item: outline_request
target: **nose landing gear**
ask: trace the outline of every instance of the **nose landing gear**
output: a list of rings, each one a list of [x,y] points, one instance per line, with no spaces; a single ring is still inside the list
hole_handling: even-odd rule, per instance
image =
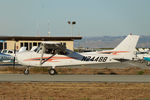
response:
[[[24,75],[28,75],[29,73],[29,67],[27,67],[24,71]]]

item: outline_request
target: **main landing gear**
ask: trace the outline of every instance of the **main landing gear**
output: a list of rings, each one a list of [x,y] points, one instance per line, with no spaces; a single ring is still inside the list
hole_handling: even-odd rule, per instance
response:
[[[48,72],[50,75],[54,75],[57,74],[56,69],[55,71],[55,66],[52,66],[48,71]]]
[[[53,67],[49,69],[48,72],[50,75],[54,75],[57,74],[56,69],[55,71],[55,67]],[[24,71],[24,75],[28,75],[30,73],[29,68],[28,66]]]
[[[29,73],[29,67],[27,67],[24,71],[24,75],[28,75]]]
[[[148,60],[146,65],[149,66],[150,66],[150,62]]]
[[[48,73],[51,75],[55,75],[56,74],[56,70],[52,68],[48,70]]]

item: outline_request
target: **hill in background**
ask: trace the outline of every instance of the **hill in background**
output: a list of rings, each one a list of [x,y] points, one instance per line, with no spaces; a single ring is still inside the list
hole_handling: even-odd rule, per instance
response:
[[[126,36],[103,36],[101,37],[83,37],[83,39],[78,41],[75,41],[74,46],[77,47],[92,48],[113,48],[117,46]],[[150,36],[140,36],[140,38],[137,45],[138,48],[150,48]]]

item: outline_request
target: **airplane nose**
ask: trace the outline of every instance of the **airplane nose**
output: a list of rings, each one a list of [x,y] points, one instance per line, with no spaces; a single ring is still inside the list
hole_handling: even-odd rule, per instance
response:
[[[17,63],[19,58],[20,58],[20,54],[16,54],[16,57]]]
[[[16,58],[18,63],[21,64],[23,60],[23,58],[24,58],[22,53],[18,53],[17,55],[16,53]]]
[[[19,64],[24,64],[26,62],[24,60],[31,57],[31,53],[29,52],[21,52],[17,54],[16,57]]]

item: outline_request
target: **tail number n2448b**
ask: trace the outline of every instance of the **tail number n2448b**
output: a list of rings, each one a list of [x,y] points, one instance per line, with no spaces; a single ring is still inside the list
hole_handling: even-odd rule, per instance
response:
[[[83,56],[82,60],[80,61],[90,61],[103,62],[107,62],[105,61],[109,58],[107,57],[95,57],[87,56]]]

